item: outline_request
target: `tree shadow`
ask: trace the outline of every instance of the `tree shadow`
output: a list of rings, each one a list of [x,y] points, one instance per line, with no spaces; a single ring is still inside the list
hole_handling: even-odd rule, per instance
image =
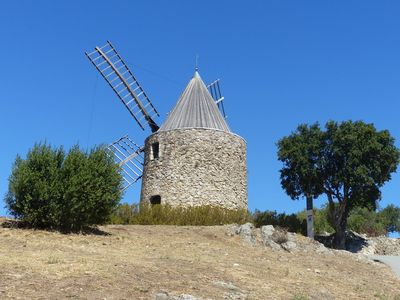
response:
[[[346,231],[346,249],[343,249],[348,251],[354,253],[356,253],[363,249],[363,248],[368,246],[368,240],[363,237],[351,231]],[[330,234],[332,235],[316,235],[314,239],[321,243],[326,247],[329,248],[333,248],[334,234]]]
[[[83,227],[82,229],[78,230],[68,230],[64,228],[53,228],[39,227],[31,226],[29,223],[18,220],[12,219],[6,219],[6,220],[0,223],[0,227],[4,228],[15,229],[43,230],[50,232],[58,232],[62,234],[76,234],[89,235],[108,236],[113,235],[110,233],[102,230],[96,226],[91,226]]]

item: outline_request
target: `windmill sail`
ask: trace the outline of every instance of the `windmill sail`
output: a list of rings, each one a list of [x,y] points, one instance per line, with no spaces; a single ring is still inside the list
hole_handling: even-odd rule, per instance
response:
[[[207,86],[208,89],[211,95],[215,101],[223,117],[226,118],[226,116],[223,103],[224,98],[221,93],[219,82],[220,80],[218,79],[216,80]]]
[[[116,161],[120,166],[122,170],[122,176],[124,180],[123,191],[136,182],[142,177],[144,160],[143,153],[143,147],[139,146],[135,143],[126,135],[119,139],[108,146],[108,150],[112,153]]]
[[[109,40],[103,47],[96,47],[92,53],[84,52],[88,58],[111,87],[138,124],[144,131],[144,126],[146,122],[154,133],[160,127],[154,122],[153,118],[160,115],[155,108],[147,95],[133,74],[113,46]]]

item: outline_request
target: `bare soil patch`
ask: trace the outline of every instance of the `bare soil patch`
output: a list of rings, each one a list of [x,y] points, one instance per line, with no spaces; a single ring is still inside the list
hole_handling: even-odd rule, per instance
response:
[[[400,299],[400,281],[387,266],[367,260],[359,260],[357,256],[340,251],[332,253],[300,252],[293,253],[247,244],[238,235],[230,236],[226,226],[200,227],[156,226],[133,226],[112,225],[99,228],[110,235],[80,234],[66,234],[37,230],[0,227],[0,299],[154,299],[158,292],[165,291],[172,295],[188,294],[205,299],[300,299],[342,299]]]

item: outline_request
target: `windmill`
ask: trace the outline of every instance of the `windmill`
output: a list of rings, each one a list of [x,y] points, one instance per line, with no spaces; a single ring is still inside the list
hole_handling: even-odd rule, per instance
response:
[[[148,126],[153,134],[160,129],[154,119],[160,115],[147,94],[125,62],[109,40],[104,46],[96,46],[92,52],[85,52],[87,57],[111,88],[131,115],[140,129],[144,130]],[[142,178],[143,174],[145,147],[137,144],[126,135],[111,143],[108,148],[112,152],[117,163],[121,166],[124,183],[123,191]],[[224,98],[221,94],[219,79],[207,86],[208,90],[218,107],[222,115],[226,118],[223,102]]]

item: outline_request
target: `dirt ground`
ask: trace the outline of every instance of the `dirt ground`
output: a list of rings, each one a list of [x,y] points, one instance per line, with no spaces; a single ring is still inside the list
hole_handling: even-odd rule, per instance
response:
[[[226,226],[203,227],[149,226],[125,226],[115,225],[100,227],[106,234],[66,234],[36,230],[0,228],[0,299],[155,299],[155,295],[161,291],[167,292],[171,295],[189,294],[204,299],[400,299],[400,281],[389,268],[382,264],[361,260],[357,260],[356,256],[337,251],[333,254],[302,252],[292,253],[246,244],[237,236],[230,236]]]

